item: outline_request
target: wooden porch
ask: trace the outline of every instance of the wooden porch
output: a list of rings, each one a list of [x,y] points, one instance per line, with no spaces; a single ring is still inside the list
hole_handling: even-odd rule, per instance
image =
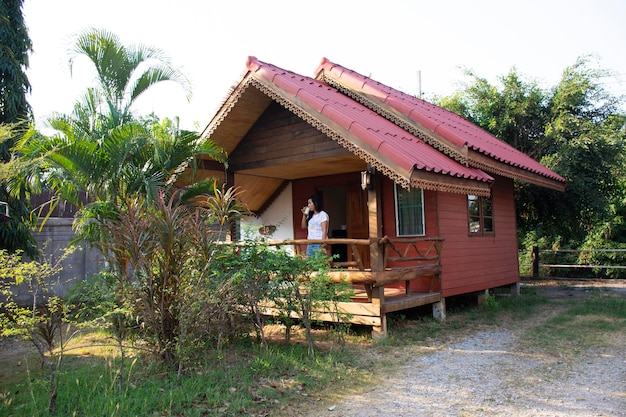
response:
[[[347,281],[352,284],[354,292],[350,302],[342,302],[337,305],[339,312],[348,316],[350,323],[372,326],[372,333],[374,337],[384,336],[387,331],[386,314],[425,305],[433,305],[433,315],[442,320],[444,316],[441,292],[441,254],[443,239],[426,237],[394,238],[385,237],[377,239],[330,239],[322,241],[305,239],[270,242],[269,245],[293,245],[297,254],[309,244],[323,244],[328,252],[335,245],[345,245],[349,255],[347,261],[332,261],[330,275],[335,282]],[[325,321],[334,321],[336,315],[320,310],[315,318]],[[273,309],[269,306],[264,312],[272,316]],[[377,257],[382,261],[376,269]]]

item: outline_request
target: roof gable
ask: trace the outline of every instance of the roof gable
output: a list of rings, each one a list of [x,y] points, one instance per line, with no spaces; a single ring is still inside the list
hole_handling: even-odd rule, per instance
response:
[[[329,85],[321,81],[285,70],[250,57],[247,63],[248,71],[205,131],[205,136],[209,136],[219,144],[228,143],[230,152],[236,144],[220,135],[219,128],[249,89],[257,90],[285,107],[396,182],[404,186],[470,194],[488,195],[493,178],[482,170],[466,166],[452,159],[426,143],[421,139]]]
[[[316,71],[317,78],[333,86],[407,130],[441,151],[458,161],[492,173],[532,183],[561,191],[565,188],[566,180],[523,153],[491,134],[454,113],[420,99],[401,92],[327,60],[323,59]]]
[[[452,112],[398,91],[324,59],[317,69],[315,78],[304,76],[249,57],[240,80],[233,88],[203,133],[203,137],[211,139],[224,148],[231,157],[232,167],[228,169],[238,184],[251,191],[248,203],[253,211],[259,211],[288,181],[300,178],[363,171],[368,164],[401,186],[440,191],[489,196],[494,179],[490,173],[564,191],[566,180],[514,148]],[[277,103],[310,127],[304,128],[291,123],[288,130],[296,131],[297,135],[282,137],[269,132],[264,116],[277,110],[271,103]],[[311,127],[318,131],[315,141],[302,142],[302,133]],[[271,149],[263,142],[273,143]]]

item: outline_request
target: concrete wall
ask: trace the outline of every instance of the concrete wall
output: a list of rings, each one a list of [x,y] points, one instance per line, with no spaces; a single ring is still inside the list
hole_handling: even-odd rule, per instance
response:
[[[75,286],[79,282],[98,272],[103,264],[103,257],[99,251],[86,248],[79,248],[62,262],[63,269],[59,275],[50,280],[50,284],[52,289],[51,294],[57,296],[66,297]],[[59,258],[74,236],[72,229],[73,218],[49,218],[41,232],[35,232],[34,237],[45,254],[46,259],[51,259],[51,263],[55,263]],[[21,285],[16,292],[16,300],[20,303],[33,303],[28,287]]]

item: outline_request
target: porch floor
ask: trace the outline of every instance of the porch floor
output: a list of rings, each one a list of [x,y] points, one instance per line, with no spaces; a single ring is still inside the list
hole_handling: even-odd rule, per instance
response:
[[[441,293],[437,292],[422,292],[412,291],[408,293],[405,290],[397,288],[384,288],[384,302],[381,303],[380,314],[404,310],[441,301]],[[351,298],[351,301],[357,303],[369,303],[367,293],[364,287],[354,287],[354,294]],[[376,299],[372,301],[376,304]]]

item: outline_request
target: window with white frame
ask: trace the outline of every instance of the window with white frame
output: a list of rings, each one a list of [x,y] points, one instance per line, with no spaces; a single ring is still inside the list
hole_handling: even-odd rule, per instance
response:
[[[484,197],[473,195],[467,195],[468,207],[468,229],[470,236],[476,236],[491,235],[494,233],[493,214],[493,208],[492,199],[489,197]]]
[[[408,190],[396,184],[395,189],[396,223],[396,236],[420,236],[425,234],[424,217],[423,189],[414,189]]]

